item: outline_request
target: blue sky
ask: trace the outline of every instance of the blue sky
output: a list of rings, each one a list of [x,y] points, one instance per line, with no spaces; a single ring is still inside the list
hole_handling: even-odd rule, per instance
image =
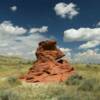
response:
[[[68,59],[75,62],[80,62],[91,63],[89,62],[99,63],[100,61],[100,15],[99,11],[100,7],[100,0],[1,0],[0,7],[0,54],[7,55],[17,55],[28,58],[34,58],[34,53],[36,49],[38,42],[43,40],[50,39],[56,39],[60,48],[64,51]]]

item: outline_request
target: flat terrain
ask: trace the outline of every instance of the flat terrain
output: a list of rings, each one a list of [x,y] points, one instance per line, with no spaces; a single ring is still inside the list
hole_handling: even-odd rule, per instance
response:
[[[0,100],[100,100],[100,65],[98,64],[73,64],[72,66],[75,68],[76,74],[69,78],[69,79],[62,83],[51,83],[45,84],[41,83],[41,84],[32,83],[28,83],[20,81],[18,78],[27,72],[30,67],[32,66],[33,62],[31,61],[27,61],[27,60],[16,57],[8,57],[0,56]]]

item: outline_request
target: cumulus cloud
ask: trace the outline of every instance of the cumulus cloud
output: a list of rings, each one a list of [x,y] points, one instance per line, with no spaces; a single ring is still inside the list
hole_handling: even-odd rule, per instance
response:
[[[43,32],[41,33],[49,31],[48,30],[48,26],[43,26],[40,28],[35,28],[37,27],[31,28],[29,32],[32,33],[39,33]]]
[[[62,50],[65,54],[65,58],[67,58],[67,60],[73,63],[88,63],[86,64],[91,63],[100,63],[100,49],[99,48],[93,49],[95,50],[91,49],[88,49],[82,52],[83,51],[75,52],[71,49],[69,48],[60,48],[60,50]]]
[[[59,2],[61,3],[57,3],[54,8],[55,11],[57,15],[61,16],[62,18],[66,18],[66,17],[70,19],[71,19],[75,16],[79,14],[79,12],[78,12],[76,4],[72,3],[67,4],[63,2]]]
[[[81,46],[78,48],[83,49],[93,48],[99,45],[100,45],[100,41],[94,40],[92,41],[88,41],[87,43],[80,45]]]
[[[19,27],[18,25],[13,25],[13,23],[9,21],[5,21],[1,23],[0,24],[0,54],[5,55],[16,55],[21,56],[25,58],[35,58],[33,52],[31,51],[35,51],[35,50],[37,47],[38,42],[43,41],[41,40],[45,40],[48,38],[46,37],[42,34],[40,33],[44,32],[43,30],[45,29],[43,28],[40,29],[44,29],[41,31],[37,31],[37,33],[35,34],[27,35],[27,36],[23,34],[29,33],[27,32],[30,32],[30,29],[27,29],[23,27]],[[32,33],[34,33],[33,31]]]
[[[72,29],[65,30],[64,33],[64,41],[85,41],[86,43],[81,45],[79,48],[86,48],[84,49],[88,48],[92,48],[97,46],[100,45],[100,28],[82,28],[76,29],[72,28]]]
[[[73,62],[80,63],[78,62],[83,63],[100,63],[100,53],[95,50],[90,49],[86,50],[88,51],[80,52],[74,56],[73,61]]]
[[[15,12],[18,8],[18,7],[14,5],[15,6],[12,6],[10,7],[11,11]]]
[[[68,48],[60,48],[60,50],[62,50],[64,52],[70,52],[72,50]]]
[[[92,28],[94,29],[90,28],[80,28],[78,29],[69,29],[65,31],[64,32],[64,40],[67,41],[82,41],[95,40],[100,40],[100,28]]]
[[[4,22],[0,23],[0,30],[1,34],[4,34],[2,35],[6,34],[19,35],[23,34],[27,32],[27,29],[26,29],[22,27],[16,26],[18,25],[14,26],[10,21],[2,21]]]
[[[60,48],[60,50],[64,52],[66,58],[70,61],[72,60],[71,56],[73,55],[71,53],[72,49],[68,48]]]
[[[100,20],[97,24],[97,26],[100,26]]]

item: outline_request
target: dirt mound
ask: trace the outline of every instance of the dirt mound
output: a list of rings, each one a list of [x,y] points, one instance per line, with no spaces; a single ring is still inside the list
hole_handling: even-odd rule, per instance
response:
[[[29,70],[27,74],[23,77],[21,78],[24,80],[28,82],[34,82],[32,83],[37,82],[60,82],[65,80],[70,76],[73,74],[74,70],[70,65],[67,60],[63,60],[62,58],[64,55],[64,53],[57,48],[56,45],[56,41],[52,40],[46,40],[48,41],[43,41],[39,43],[39,47],[37,49],[36,54],[37,60]]]

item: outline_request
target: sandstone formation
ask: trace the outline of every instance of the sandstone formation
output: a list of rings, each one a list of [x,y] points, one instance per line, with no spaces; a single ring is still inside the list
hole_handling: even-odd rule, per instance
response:
[[[67,60],[63,60],[62,58],[64,55],[64,53],[57,48],[56,45],[56,41],[52,40],[46,40],[48,41],[43,41],[39,43],[39,47],[37,48],[36,55],[37,59],[33,65],[29,70],[27,74],[23,77],[21,78],[24,80],[28,82],[34,82],[32,83],[37,82],[60,82],[65,80],[73,74],[74,70],[70,65]]]

